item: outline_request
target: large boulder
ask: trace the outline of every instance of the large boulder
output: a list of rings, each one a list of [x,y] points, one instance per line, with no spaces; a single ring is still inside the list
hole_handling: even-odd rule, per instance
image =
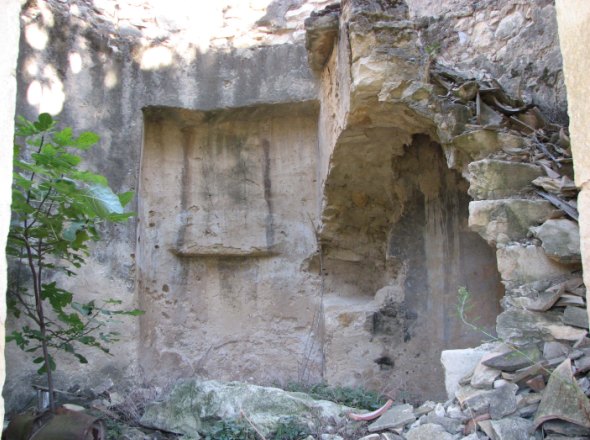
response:
[[[274,431],[281,422],[292,421],[313,427],[314,423],[338,422],[352,409],[332,402],[314,399],[303,393],[288,392],[277,388],[260,386],[237,382],[226,383],[210,380],[189,379],[177,382],[171,390],[162,400],[148,405],[140,423],[148,427],[195,437],[196,433],[209,434],[218,420],[229,420],[246,417],[265,435]]]

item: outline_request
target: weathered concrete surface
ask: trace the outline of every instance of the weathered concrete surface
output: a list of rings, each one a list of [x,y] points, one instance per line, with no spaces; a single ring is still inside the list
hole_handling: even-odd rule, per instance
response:
[[[146,110],[140,190],[138,245],[140,307],[147,312],[140,320],[139,360],[149,379],[164,382],[173,378],[197,374],[224,379],[254,380],[258,383],[297,377],[301,357],[312,322],[316,293],[313,289],[315,275],[299,271],[302,261],[315,252],[316,244],[310,220],[314,219],[317,134],[317,104],[311,102],[297,105],[259,107],[211,112],[192,112],[162,108]]]
[[[590,61],[584,54],[584,49],[590,42],[590,4],[581,0],[569,1],[557,0],[556,4],[560,43],[564,59],[564,72],[568,95],[568,112],[570,119],[570,127],[572,150],[574,159],[575,179],[576,184],[581,190],[578,199],[578,209],[580,213],[580,234],[582,262],[585,269],[584,276],[586,284],[590,283],[590,217],[590,103],[586,98],[590,92],[590,84],[587,73],[590,69]]]
[[[4,353],[5,337],[6,303],[3,296],[6,291],[7,282],[6,277],[7,271],[5,251],[6,247],[6,241],[10,220],[11,187],[14,123],[16,88],[16,71],[18,51],[19,28],[18,19],[21,4],[20,0],[5,0],[2,5],[3,12],[0,16],[0,27],[3,31],[3,37],[0,41],[0,88],[0,100],[3,104],[3,110],[0,116],[0,154],[3,158],[0,162],[0,291],[2,295],[0,302],[0,352]],[[6,370],[4,356],[3,354],[0,358],[0,388],[4,383]],[[4,420],[4,400],[0,396],[0,420]]]

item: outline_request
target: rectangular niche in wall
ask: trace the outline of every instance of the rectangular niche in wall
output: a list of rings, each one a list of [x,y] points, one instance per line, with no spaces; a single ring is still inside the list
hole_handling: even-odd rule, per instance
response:
[[[314,252],[316,245],[312,227],[308,227],[309,215],[317,206],[317,102],[268,105],[203,112],[160,107],[144,109],[144,133],[138,203],[138,239],[136,265],[139,307],[146,312],[140,319],[139,361],[149,380],[165,384],[173,378],[198,374],[223,380],[255,379],[261,381],[296,375],[298,356],[308,331],[311,302],[315,301],[315,290],[308,294],[302,287],[310,275],[300,272],[301,262]]]
[[[213,112],[196,112],[166,108],[150,108],[145,110],[146,126],[146,146],[153,157],[144,159],[144,166],[153,167],[151,174],[155,191],[163,190],[167,193],[175,188],[177,204],[170,207],[170,198],[161,200],[160,206],[168,206],[169,213],[162,213],[177,224],[176,237],[170,237],[172,252],[180,256],[246,256],[265,255],[274,253],[273,210],[271,198],[270,161],[270,140],[273,136],[271,120],[282,110],[263,106],[252,109],[229,110]],[[161,179],[157,178],[161,171]]]

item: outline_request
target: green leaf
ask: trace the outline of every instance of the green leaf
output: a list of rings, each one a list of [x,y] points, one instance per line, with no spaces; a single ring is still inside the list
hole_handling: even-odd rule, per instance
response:
[[[96,133],[92,132],[83,132],[78,138],[73,141],[72,146],[79,149],[83,150],[87,150],[98,142],[100,138]]]
[[[72,302],[71,307],[75,310],[81,314],[85,316],[87,316],[91,315],[94,309],[95,309],[93,300],[91,302],[84,304],[83,304],[76,302]]]
[[[108,186],[108,180],[103,176],[93,173],[89,171],[78,171],[76,170],[71,173],[71,177],[82,181],[91,184],[96,184],[104,186]]]
[[[47,373],[47,367],[46,363],[43,363],[43,365],[37,371],[38,374],[43,374]],[[55,362],[51,356],[49,356],[49,362],[51,371],[55,371],[56,367],[56,366]]]
[[[66,240],[70,242],[72,242],[76,240],[78,232],[84,229],[85,225],[85,222],[77,221],[79,222],[73,222],[63,229],[62,233],[62,237]]]
[[[93,210],[99,217],[106,218],[112,214],[123,214],[124,210],[122,205],[117,196],[108,186],[92,185],[87,189],[87,196],[90,200]]]
[[[40,131],[45,131],[52,127],[53,123],[53,118],[47,113],[43,113],[38,116],[38,121],[34,122],[33,124],[36,129]]]
[[[88,361],[85,357],[78,353],[74,353],[74,355],[78,358],[79,362],[83,364],[87,364],[88,362]]]
[[[6,342],[8,343],[12,341],[14,341],[18,347],[22,349],[23,350],[25,350],[25,348],[29,343],[28,339],[24,337],[22,333],[17,331],[13,331],[11,334],[6,336]]]
[[[130,191],[126,192],[118,194],[118,197],[120,202],[123,207],[127,205],[133,198],[135,194],[133,191]]]
[[[43,284],[41,294],[43,300],[48,299],[54,310],[59,311],[61,310],[72,302],[73,296],[71,292],[61,289],[56,286],[56,281],[48,284]]]
[[[132,309],[134,310],[126,311],[115,311],[114,313],[119,315],[138,316],[145,314],[145,312],[144,310],[136,309]]]
[[[53,138],[56,143],[62,146],[66,146],[71,144],[72,142],[72,128],[70,127],[66,127],[66,128],[54,134]]]

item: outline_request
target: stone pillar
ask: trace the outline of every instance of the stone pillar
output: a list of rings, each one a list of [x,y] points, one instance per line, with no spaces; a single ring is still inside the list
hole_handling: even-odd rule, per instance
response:
[[[16,68],[19,43],[20,28],[19,23],[20,0],[0,0],[0,29],[4,29],[3,36],[0,40],[0,101],[3,107],[0,116],[0,165],[0,291],[3,295],[6,291],[6,257],[5,253],[6,241],[10,218],[11,188],[14,118],[16,95]],[[5,337],[5,324],[6,308],[4,298],[0,302],[0,348],[2,355],[0,359],[0,385],[3,385],[5,377],[4,345]],[[0,421],[4,419],[4,401],[0,395]]]
[[[586,0],[557,0],[556,5],[560,44],[563,56],[564,74],[567,91],[568,109],[572,149],[574,162],[575,182],[581,190],[578,200],[578,207],[580,214],[580,240],[584,273],[584,279],[586,286],[590,286],[590,102],[588,98],[590,94],[590,59],[587,54],[590,46],[590,2]],[[587,300],[590,298],[587,293]]]

